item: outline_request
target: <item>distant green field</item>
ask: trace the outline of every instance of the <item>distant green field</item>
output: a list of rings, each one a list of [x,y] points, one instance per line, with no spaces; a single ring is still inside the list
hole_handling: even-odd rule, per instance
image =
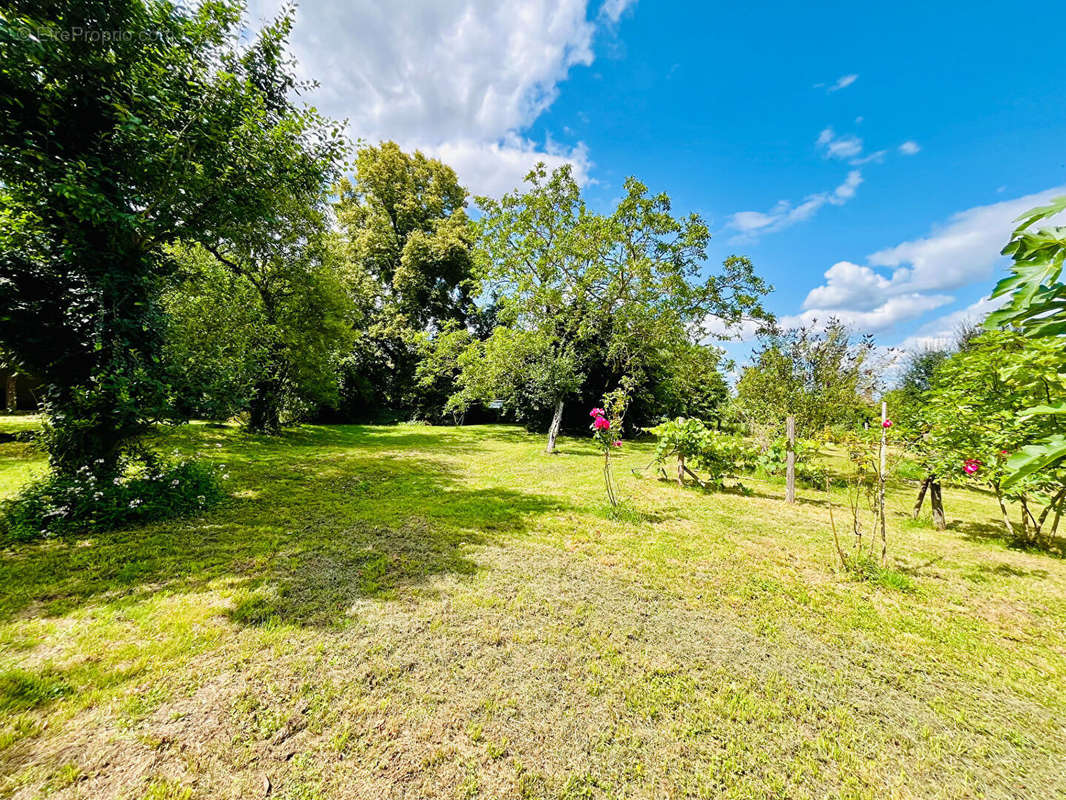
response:
[[[558,456],[543,455],[543,440],[515,427],[301,427],[275,439],[195,424],[159,433],[159,447],[226,465],[233,501],[203,516],[87,538],[8,547],[0,556],[0,798],[674,798],[1052,798],[1066,795],[1066,561],[1045,553],[1012,551],[1001,542],[994,501],[977,492],[946,488],[947,532],[908,519],[915,488],[902,482],[890,490],[890,556],[903,588],[858,582],[837,570],[824,493],[808,489],[789,507],[777,483],[750,481],[751,494],[707,493],[629,471],[649,464],[652,444],[625,444],[618,472],[627,510],[613,514],[606,509],[599,458],[587,439],[562,439]],[[44,467],[44,458],[27,443],[0,443],[0,494],[8,494]],[[8,416],[0,431],[32,423]]]

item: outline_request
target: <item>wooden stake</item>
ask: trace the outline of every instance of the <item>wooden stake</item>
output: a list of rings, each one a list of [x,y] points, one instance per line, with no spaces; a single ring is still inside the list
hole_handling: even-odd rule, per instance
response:
[[[881,410],[882,432],[880,445],[879,494],[878,498],[880,522],[880,531],[882,543],[881,562],[885,563],[887,555],[887,537],[885,513],[885,484],[887,460],[887,429],[886,425],[887,417],[887,403],[883,401]]]
[[[786,420],[786,436],[787,440],[786,449],[786,501],[791,504],[796,503],[795,480],[795,415],[789,415]]]

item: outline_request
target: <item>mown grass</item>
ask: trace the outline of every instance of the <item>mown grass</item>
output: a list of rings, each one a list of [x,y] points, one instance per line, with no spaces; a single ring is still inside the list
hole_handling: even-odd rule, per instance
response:
[[[626,508],[612,513],[604,502],[599,460],[588,441],[564,438],[559,456],[542,455],[542,440],[513,427],[302,427],[274,440],[196,424],[159,433],[160,446],[225,464],[233,500],[205,516],[84,538],[9,547],[0,554],[0,797],[169,798],[636,797],[1045,798],[1066,794],[1066,562],[1049,554],[1011,550],[999,538],[994,503],[979,493],[947,488],[948,532],[908,519],[914,488],[903,483],[891,490],[890,571],[896,579],[860,581],[836,568],[824,494],[808,489],[789,507],[778,484],[751,482],[752,493],[706,493],[630,473],[651,459],[651,444],[626,444],[618,471]],[[0,493],[11,492],[44,464],[31,447],[0,443]]]

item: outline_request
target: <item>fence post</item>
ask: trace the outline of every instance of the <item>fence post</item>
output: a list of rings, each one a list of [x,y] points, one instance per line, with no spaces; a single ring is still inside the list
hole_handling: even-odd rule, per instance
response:
[[[795,485],[795,415],[789,415],[786,420],[786,501],[791,504],[794,504],[796,500]]]
[[[881,409],[882,433],[880,442],[879,455],[880,459],[878,500],[880,523],[880,533],[882,542],[881,563],[884,564],[887,556],[887,535],[885,513],[885,489],[887,458],[887,403],[882,400]]]

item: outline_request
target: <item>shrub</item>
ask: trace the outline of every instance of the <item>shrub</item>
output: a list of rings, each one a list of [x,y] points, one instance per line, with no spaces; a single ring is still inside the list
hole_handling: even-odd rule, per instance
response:
[[[655,455],[661,471],[665,474],[664,464],[668,458],[676,457],[678,482],[684,484],[686,473],[705,488],[720,488],[725,478],[733,478],[754,468],[756,457],[755,451],[742,437],[717,432],[709,428],[700,420],[680,417],[651,430],[659,437]],[[710,476],[703,480],[693,469],[706,471]]]
[[[118,473],[111,480],[98,476],[86,465],[70,476],[54,473],[29,484],[12,498],[0,504],[0,527],[6,540],[22,541],[85,531],[105,530],[126,525],[179,516],[205,509],[218,503],[225,495],[218,469],[193,461],[166,462],[151,452],[144,451],[123,457]]]
[[[796,439],[795,444],[795,472],[797,480],[811,488],[823,486],[826,475],[825,470],[817,465],[816,460],[821,448],[817,441],[806,439]],[[756,468],[767,476],[783,476],[787,471],[787,438],[779,437],[760,453],[756,460]]]

